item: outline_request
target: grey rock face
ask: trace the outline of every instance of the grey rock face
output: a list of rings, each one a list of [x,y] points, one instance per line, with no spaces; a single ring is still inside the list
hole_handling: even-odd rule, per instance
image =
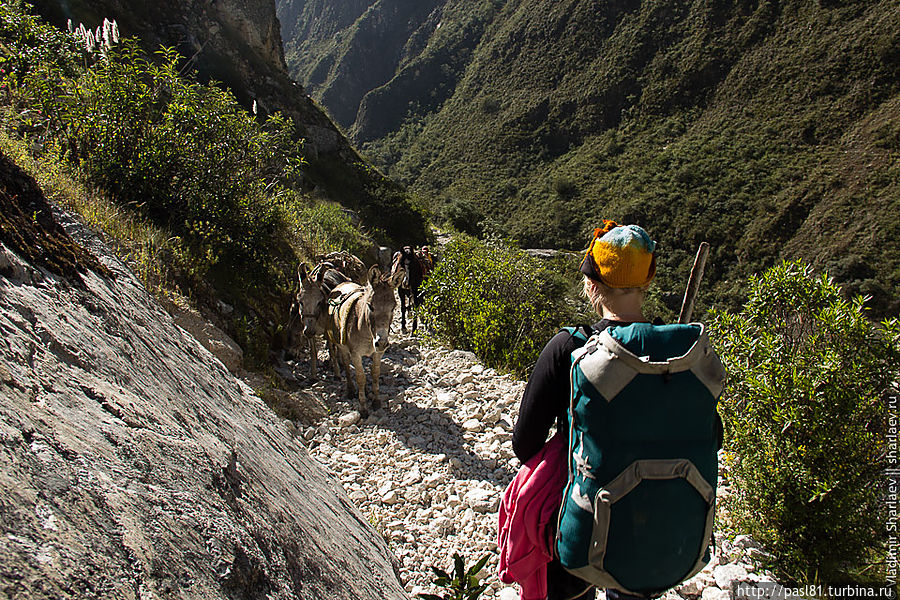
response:
[[[91,270],[82,276],[83,283],[62,279],[24,261],[8,248],[0,248],[10,266],[0,277],[0,563],[1,594],[18,598],[220,598],[391,599],[407,598],[395,575],[387,546],[334,481],[308,455],[299,438],[211,354],[173,322],[121,263],[106,253],[101,243],[70,221],[64,227],[97,255],[113,274],[104,278]]]

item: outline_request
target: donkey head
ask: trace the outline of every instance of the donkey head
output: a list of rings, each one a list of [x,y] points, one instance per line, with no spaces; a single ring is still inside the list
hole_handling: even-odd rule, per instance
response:
[[[314,278],[309,275],[306,265],[302,264],[298,270],[298,278],[300,285],[300,290],[297,295],[295,305],[299,314],[303,335],[309,338],[321,332],[321,319],[327,312],[326,296],[322,289],[322,283],[325,269],[319,269]]]
[[[370,268],[367,275],[368,283],[366,293],[366,298],[370,315],[370,324],[376,351],[382,352],[387,349],[389,342],[389,330],[393,317],[396,301],[394,293],[400,274],[392,278],[385,275],[377,265]]]

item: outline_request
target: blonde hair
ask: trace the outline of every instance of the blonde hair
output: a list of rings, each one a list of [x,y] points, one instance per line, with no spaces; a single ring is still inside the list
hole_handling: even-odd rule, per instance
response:
[[[599,281],[592,279],[588,276],[584,276],[582,294],[588,301],[595,312],[602,317],[603,313],[603,306],[610,307],[614,304],[617,304],[619,299],[626,295],[633,294],[640,294],[641,302],[649,288],[649,284],[641,287],[617,288],[613,288]]]

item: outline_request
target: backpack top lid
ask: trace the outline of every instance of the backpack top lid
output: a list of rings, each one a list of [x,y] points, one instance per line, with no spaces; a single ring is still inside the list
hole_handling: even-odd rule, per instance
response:
[[[615,397],[632,379],[635,375],[648,374],[668,375],[690,370],[707,388],[714,398],[719,398],[724,388],[724,367],[713,350],[704,326],[699,323],[663,325],[655,325],[648,323],[633,323],[626,326],[612,326],[591,338],[586,345],[572,353],[572,358],[589,381],[608,399]]]
[[[608,328],[611,337],[618,342],[633,354],[639,357],[649,357],[649,362],[662,362],[686,355],[698,340],[703,332],[703,327],[700,323],[687,324],[653,325],[649,323],[638,322],[625,326],[612,326]]]

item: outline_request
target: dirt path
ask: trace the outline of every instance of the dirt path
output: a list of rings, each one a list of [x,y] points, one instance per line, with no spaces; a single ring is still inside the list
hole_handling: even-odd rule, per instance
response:
[[[326,377],[307,388],[327,406],[329,414],[300,431],[312,454],[337,478],[365,518],[385,537],[395,555],[402,583],[411,594],[439,591],[432,586],[431,564],[448,570],[454,551],[463,555],[468,566],[486,554],[492,556],[483,573],[489,588],[482,597],[486,600],[518,598],[517,590],[498,581],[496,545],[497,513],[502,492],[520,466],[511,449],[511,434],[524,384],[482,365],[473,354],[442,347],[419,336],[401,334],[397,321],[383,362],[382,392],[389,406],[361,421],[355,403],[342,396],[342,385],[325,366]],[[735,579],[772,580],[752,573],[754,569],[746,555],[755,551],[753,542],[743,537],[733,545],[719,535],[719,554],[702,573],[666,596],[671,600],[700,597],[704,600],[724,600]],[[294,373],[302,378],[307,367],[302,362],[291,365]],[[328,356],[320,352],[320,364]]]

